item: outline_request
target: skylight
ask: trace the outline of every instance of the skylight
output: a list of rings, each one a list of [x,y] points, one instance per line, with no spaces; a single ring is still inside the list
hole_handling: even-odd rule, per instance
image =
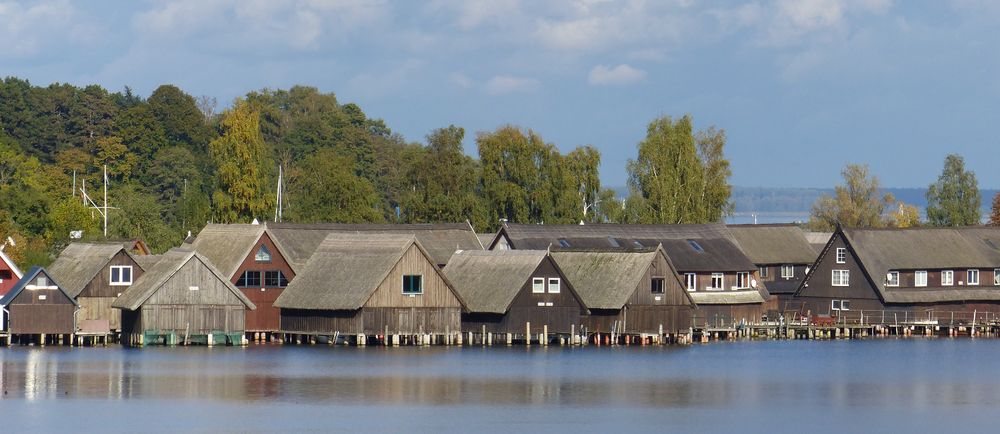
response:
[[[697,241],[688,239],[690,240],[687,240],[688,244],[697,252],[702,253],[700,252],[704,252],[704,250]]]

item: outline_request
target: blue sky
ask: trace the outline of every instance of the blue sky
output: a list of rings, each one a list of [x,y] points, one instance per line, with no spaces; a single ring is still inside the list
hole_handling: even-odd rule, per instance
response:
[[[987,0],[922,0],[630,1],[587,0],[552,2],[523,0],[394,2],[347,0],[317,1],[260,1],[0,2],[0,74],[24,77],[41,86],[52,82],[97,83],[115,91],[127,85],[146,96],[159,84],[174,83],[193,95],[215,96],[223,106],[249,90],[307,84],[361,105],[370,116],[380,117],[409,140],[421,140],[431,129],[454,124],[467,128],[467,151],[475,154],[474,133],[510,123],[534,130],[564,151],[589,143],[602,150],[602,177],[608,186],[625,185],[625,165],[650,120],[661,115],[692,115],[698,127],[715,125],[728,131],[727,153],[733,164],[732,184],[744,186],[830,187],[839,181],[839,170],[848,162],[868,163],[887,187],[925,186],[936,179],[946,153],[962,153],[984,188],[1000,187],[998,124],[1000,117],[1000,2]]]

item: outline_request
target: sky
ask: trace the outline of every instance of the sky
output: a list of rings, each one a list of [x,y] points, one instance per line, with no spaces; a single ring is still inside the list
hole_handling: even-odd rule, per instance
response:
[[[380,118],[410,141],[422,141],[429,131],[452,124],[466,128],[466,151],[475,155],[475,133],[511,124],[532,130],[564,152],[588,143],[602,151],[602,179],[606,186],[624,186],[626,161],[633,157],[650,121],[658,117],[691,115],[697,128],[717,127],[726,130],[733,185],[772,187],[831,187],[840,181],[839,172],[846,163],[867,163],[886,187],[925,187],[937,178],[947,153],[962,154],[984,188],[1000,188],[1000,141],[994,127],[1000,124],[1000,2],[989,0],[934,0],[616,1],[462,0],[394,1],[194,0],[99,2],[42,1],[0,2],[0,75],[25,78],[38,86],[60,81],[80,85],[97,83],[115,92],[126,86],[146,97],[160,84],[175,84],[194,96],[214,96],[223,107],[251,90],[307,85],[335,93],[341,102],[357,102],[370,117]]]

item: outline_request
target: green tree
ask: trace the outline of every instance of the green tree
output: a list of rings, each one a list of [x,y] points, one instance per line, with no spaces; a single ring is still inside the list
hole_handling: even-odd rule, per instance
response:
[[[891,220],[891,226],[899,228],[908,228],[920,226],[920,214],[919,209],[915,206],[901,202],[897,202],[898,207],[896,211],[892,213]]]
[[[477,173],[478,169],[474,161],[464,153],[462,142],[464,138],[464,129],[452,125],[448,127],[435,130],[427,136],[427,147],[422,149],[415,157],[406,175],[409,179],[410,186],[402,196],[401,204],[403,219],[408,222],[459,222],[465,220],[475,221],[480,207],[476,193]]]
[[[122,143],[121,139],[115,136],[108,136],[97,140],[95,146],[96,156],[95,163],[101,165],[106,165],[108,170],[109,177],[119,181],[127,181],[131,176],[138,162],[138,157],[129,151],[127,147]]]
[[[730,200],[732,189],[728,181],[731,174],[730,164],[724,155],[726,136],[724,130],[718,130],[714,127],[710,127],[706,130],[700,131],[695,135],[699,156],[703,166],[703,176],[701,202],[702,215],[700,221],[709,222],[722,222],[724,218],[733,212],[734,206]]]
[[[991,212],[989,220],[989,225],[994,226],[1000,226],[1000,192],[994,195],[991,207]]]
[[[46,237],[50,242],[59,245],[64,245],[70,238],[70,231],[82,231],[83,235],[89,237],[95,237],[101,235],[101,228],[100,223],[92,211],[82,204],[79,199],[70,197],[57,202],[49,215],[50,223],[47,230]]]
[[[658,118],[649,124],[646,138],[639,143],[637,159],[628,161],[630,197],[626,206],[627,220],[632,223],[705,223],[702,200],[704,170],[696,148],[691,118],[685,116],[675,121],[669,117]]]
[[[109,236],[121,238],[141,238],[149,245],[150,249],[158,253],[180,244],[183,238],[181,231],[170,228],[162,218],[163,210],[155,198],[150,195],[143,193],[131,186],[127,186],[115,191],[117,210],[111,210],[109,217]]]
[[[206,125],[203,113],[199,110],[195,98],[185,93],[174,85],[162,85],[153,92],[147,101],[153,114],[162,126],[164,133],[170,145],[179,145],[187,147],[196,154],[203,154],[211,136],[211,132]]]
[[[807,225],[810,229],[818,231],[832,231],[838,224],[845,227],[872,228],[885,227],[890,222],[885,217],[885,210],[896,202],[890,193],[882,194],[879,179],[870,174],[868,166],[864,165],[849,164],[841,171],[844,181],[844,185],[838,185],[833,196],[824,194],[813,204],[810,219]]]
[[[222,120],[222,135],[210,143],[211,155],[216,167],[216,188],[212,196],[215,216],[218,221],[227,223],[238,222],[248,222],[253,219],[265,217],[273,205],[273,200],[265,191],[265,171],[263,164],[267,155],[264,142],[260,132],[258,113],[245,101],[237,100],[233,108],[225,113]]]
[[[379,195],[369,181],[354,174],[351,158],[346,157],[331,149],[321,149],[299,162],[289,173],[286,215],[289,220],[299,222],[331,222],[354,223],[382,222],[383,218]]]
[[[599,211],[602,191],[599,173],[600,153],[596,148],[589,145],[575,149],[566,155],[566,159],[572,178],[579,182],[578,195],[583,218],[586,222],[600,222],[602,217]]]
[[[142,167],[146,167],[158,150],[168,145],[168,140],[163,127],[151,108],[149,104],[140,102],[133,106],[119,112],[114,121],[112,131],[130,151],[142,159]]]
[[[981,199],[976,176],[972,171],[966,171],[963,158],[955,153],[946,157],[943,171],[936,183],[931,184],[926,194],[927,202],[926,214],[930,224],[936,226],[957,226],[976,225],[980,223],[980,216]]]

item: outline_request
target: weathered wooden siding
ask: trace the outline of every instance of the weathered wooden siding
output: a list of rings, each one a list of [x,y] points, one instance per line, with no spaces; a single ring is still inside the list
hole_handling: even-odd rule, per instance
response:
[[[257,310],[247,311],[246,316],[247,331],[278,331],[280,323],[280,317],[278,309],[272,305],[284,289],[284,287],[264,285],[264,271],[281,271],[289,283],[294,279],[295,274],[288,262],[281,254],[267,233],[264,233],[230,279],[234,286],[245,271],[261,271],[261,285],[257,287],[240,287],[241,291],[255,304]],[[257,262],[254,257],[262,245],[267,247],[271,254],[271,262]]]
[[[197,257],[193,257],[168,279],[141,307],[141,330],[176,331],[181,333],[188,331],[193,334],[200,334],[212,331],[241,332],[245,330],[245,307],[236,295],[221,281]],[[195,285],[198,290],[190,290]]]
[[[75,320],[74,315],[76,308],[72,301],[59,289],[32,289],[26,288],[11,301],[7,308],[9,312],[9,332],[16,334],[70,334],[75,332]],[[37,276],[31,284],[37,285]],[[47,278],[48,284],[52,283],[51,278]],[[38,276],[44,276],[41,272]]]
[[[234,332],[245,332],[244,311],[244,306],[196,305],[187,304],[175,305],[154,305],[146,304],[141,307],[141,325],[142,331],[151,330],[161,332],[173,331],[177,333],[204,334],[215,331]]]
[[[126,290],[129,286],[112,286],[110,283],[110,266],[132,266],[132,281],[136,282],[143,273],[143,271],[131,257],[122,250],[111,259],[84,288],[77,298],[86,297],[117,297]]]
[[[693,313],[693,322],[695,327],[730,327],[736,324],[756,324],[760,322],[764,314],[764,303],[748,304],[710,305],[701,304]]]
[[[365,304],[365,308],[374,307],[405,308],[423,308],[438,307],[461,308],[461,303],[439,274],[434,264],[422,254],[415,245],[410,247]],[[410,296],[402,294],[402,275],[423,275],[424,292],[420,295]]]
[[[686,295],[686,290],[681,285],[664,257],[657,255],[656,259],[646,271],[639,285],[638,289],[629,299],[628,304],[632,306],[691,306],[691,302]],[[664,278],[664,294],[653,294],[651,291],[653,278]]]
[[[854,253],[847,245],[841,233],[835,233],[832,238],[832,243],[820,258],[810,276],[807,286],[803,287],[795,298],[803,302],[807,314],[818,314],[829,315],[831,311],[831,300],[851,300],[851,309],[863,309],[880,310],[885,309],[876,291],[863,272],[859,262]],[[849,285],[844,287],[832,286],[832,271],[836,270],[849,270]],[[846,264],[836,264],[836,248],[847,248]]]
[[[337,332],[344,334],[383,334],[387,325],[390,334],[403,334],[426,333],[439,334],[459,331],[461,325],[460,308],[365,308],[358,311],[348,311],[281,309],[281,330],[288,333],[323,334],[333,335]]]
[[[88,320],[109,320],[109,325],[111,330],[120,330],[121,326],[121,309],[116,309],[111,306],[116,297],[79,297],[77,300],[81,310],[77,313],[77,321]]]
[[[659,332],[661,324],[665,333],[686,333],[692,325],[692,308],[684,306],[630,306],[625,309],[619,310],[592,310],[590,314],[583,318],[588,333],[609,333],[617,320],[619,329],[624,326],[623,330],[615,330],[630,333],[639,333],[654,334]]]

